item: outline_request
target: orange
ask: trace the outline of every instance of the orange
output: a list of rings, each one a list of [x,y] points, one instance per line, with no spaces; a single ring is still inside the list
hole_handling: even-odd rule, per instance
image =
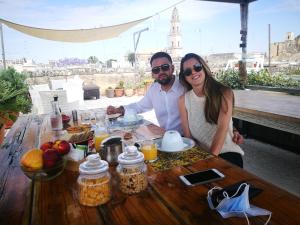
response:
[[[33,170],[38,170],[42,168],[43,166],[43,157],[42,159],[43,151],[40,149],[31,149],[24,154],[21,159],[21,163],[23,166]]]

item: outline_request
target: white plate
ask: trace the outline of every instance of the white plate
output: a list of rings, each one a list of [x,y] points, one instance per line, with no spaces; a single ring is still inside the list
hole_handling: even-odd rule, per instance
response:
[[[178,152],[185,151],[189,149],[190,149],[195,146],[195,144],[194,140],[188,138],[182,137],[183,143],[184,141],[185,147],[183,149],[175,150],[176,151],[170,150],[172,151],[165,149],[161,149],[161,146],[162,138],[154,140],[157,145],[158,150],[164,152]]]
[[[127,126],[139,124],[143,122],[143,116],[141,115],[137,115],[137,119],[134,121],[128,121],[124,120],[124,117],[120,117],[116,120],[121,124],[119,125]]]

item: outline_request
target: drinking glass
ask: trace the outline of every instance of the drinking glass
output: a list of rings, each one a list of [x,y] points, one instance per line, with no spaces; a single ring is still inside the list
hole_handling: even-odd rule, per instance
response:
[[[144,157],[145,161],[152,162],[156,161],[157,159],[157,147],[155,143],[151,140],[146,140],[141,143],[141,150],[144,155]]]
[[[106,112],[104,111],[99,111],[95,112],[95,114],[96,122],[97,126],[103,126],[107,125],[105,123],[106,116]]]
[[[101,144],[103,140],[109,137],[109,135],[107,131],[104,127],[97,127],[96,131],[95,129],[94,142],[95,148],[97,152],[99,152],[101,147]]]
[[[81,124],[91,124],[91,116],[89,112],[85,112],[81,113]]]

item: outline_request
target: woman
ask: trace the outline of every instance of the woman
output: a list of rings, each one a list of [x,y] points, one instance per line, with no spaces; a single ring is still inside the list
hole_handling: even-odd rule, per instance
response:
[[[180,115],[184,136],[186,137],[195,139],[201,146],[215,155],[219,156],[232,163],[241,167],[243,167],[242,155],[244,154],[243,150],[236,144],[232,140],[233,131],[232,122],[232,114],[234,102],[234,96],[232,91],[230,88],[223,85],[214,79],[208,66],[202,58],[196,54],[192,53],[189,53],[182,58],[180,66],[179,80],[188,91],[179,99],[179,105]]]

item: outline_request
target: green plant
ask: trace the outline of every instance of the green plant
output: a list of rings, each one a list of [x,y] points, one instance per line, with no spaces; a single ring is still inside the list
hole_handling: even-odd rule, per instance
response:
[[[292,79],[292,78],[280,74],[276,75],[270,75],[268,71],[266,70],[262,70],[258,72],[252,72],[248,74],[248,80],[247,84],[250,85],[259,85],[263,86],[280,87],[300,87],[300,82]]]
[[[292,79],[290,77],[278,74],[279,75],[270,75],[268,71],[266,70],[262,70],[258,72],[251,71],[251,72],[247,74],[247,79],[246,84],[249,85],[258,85],[262,86],[279,87],[300,87],[300,82]],[[239,75],[238,71],[230,70],[226,71],[221,71],[219,75],[218,76],[218,80],[222,83],[232,88],[233,89],[237,89],[241,88],[241,86],[239,80]]]
[[[128,53],[127,58],[127,59],[131,64],[132,66],[132,68],[135,62],[135,53],[131,52],[132,53]]]
[[[233,70],[227,70],[225,71],[221,71],[218,76],[218,81],[222,83],[227,86],[228,86],[233,89],[240,89],[241,87],[241,85],[239,81],[239,73],[237,71]]]
[[[23,112],[21,113],[26,113],[30,112],[32,104],[31,101],[28,90],[28,86],[25,81],[26,79],[26,75],[22,73],[18,73],[15,69],[9,67],[7,70],[0,71],[0,128],[4,124],[10,120],[15,121],[17,117],[15,113]]]
[[[116,87],[116,89],[123,89],[124,87],[124,81],[119,81],[119,83]]]
[[[124,86],[125,89],[133,89],[134,87],[134,85],[130,83],[126,83]]]
[[[100,61],[98,59],[96,56],[90,56],[87,60],[89,64],[95,64]]]

